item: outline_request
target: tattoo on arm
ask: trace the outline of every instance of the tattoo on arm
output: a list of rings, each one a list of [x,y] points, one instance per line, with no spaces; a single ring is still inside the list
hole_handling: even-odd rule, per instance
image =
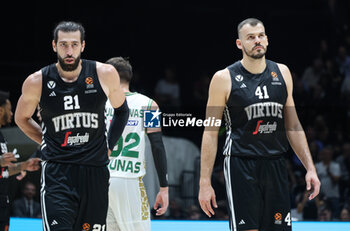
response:
[[[12,166],[8,167],[9,175],[10,176],[20,173],[22,171],[21,167],[22,163],[16,163],[15,166]]]

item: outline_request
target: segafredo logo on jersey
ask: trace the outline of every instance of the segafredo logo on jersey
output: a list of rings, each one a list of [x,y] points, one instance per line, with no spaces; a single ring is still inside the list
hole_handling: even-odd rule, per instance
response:
[[[255,131],[254,130],[253,135],[255,135],[259,133],[261,134],[262,133],[266,134],[275,132],[277,129],[277,123],[276,121],[272,123],[268,122],[266,124],[262,124],[263,120],[259,120],[257,123],[257,125]]]
[[[144,110],[144,128],[160,128],[161,126],[161,113],[158,108],[157,110]]]
[[[90,128],[97,129],[98,127],[98,114],[94,113],[86,112],[78,112],[76,113],[70,113],[62,115],[52,118],[52,121],[54,125],[55,131],[56,132],[57,132],[69,129],[80,128]]]
[[[89,140],[89,133],[86,133],[82,135],[79,133],[78,133],[75,135],[70,135],[73,133],[69,131],[70,132],[66,132],[65,137],[63,144],[61,144],[62,147],[69,146],[74,146],[81,145],[88,142]]]

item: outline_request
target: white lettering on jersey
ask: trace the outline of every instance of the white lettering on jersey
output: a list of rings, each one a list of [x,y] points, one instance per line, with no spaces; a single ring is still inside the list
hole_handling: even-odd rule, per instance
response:
[[[248,120],[264,117],[274,117],[283,118],[283,105],[275,102],[265,102],[261,103],[258,103],[250,105],[244,108],[244,109],[246,112]]]
[[[55,132],[63,131],[64,130],[75,128],[79,128],[83,127],[84,128],[92,128],[97,129],[98,127],[98,114],[94,113],[86,112],[80,112],[76,113],[70,113],[52,118],[53,123],[55,128]]]

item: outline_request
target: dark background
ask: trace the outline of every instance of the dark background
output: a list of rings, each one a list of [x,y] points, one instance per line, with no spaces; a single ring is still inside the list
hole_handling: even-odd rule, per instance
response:
[[[74,20],[82,23],[86,30],[86,49],[81,57],[103,62],[113,56],[128,56],[134,68],[140,74],[145,91],[151,97],[156,81],[162,77],[164,67],[170,65],[176,67],[181,89],[181,95],[184,105],[191,96],[192,84],[201,73],[206,73],[211,76],[218,70],[223,68],[241,58],[241,52],[235,45],[237,23],[248,17],[256,17],[264,22],[270,44],[268,49],[267,58],[287,64],[291,70],[301,73],[317,54],[321,38],[330,38],[332,43],[338,43],[337,34],[345,22],[349,22],[350,9],[348,1],[337,1],[337,14],[331,14],[328,0],[318,0],[304,1],[298,0],[286,1],[212,1],[208,4],[204,1],[125,1],[103,2],[91,2],[61,1],[46,3],[35,1],[16,2],[11,0],[6,7],[2,7],[1,20],[1,27],[0,89],[10,91],[14,107],[19,97],[22,83],[28,75],[51,63],[56,61],[56,55],[51,49],[52,31],[56,24],[63,20]]]
[[[238,23],[249,17],[256,17],[264,22],[269,41],[269,45],[266,57],[274,61],[286,64],[294,75],[301,77],[306,68],[311,65],[314,59],[320,56],[320,42],[326,40],[329,48],[327,56],[336,63],[337,49],[344,41],[345,35],[350,35],[350,0],[304,0],[282,1],[228,1],[214,0],[209,2],[203,1],[167,1],[163,0],[147,1],[127,0],[108,2],[102,1],[84,2],[63,0],[50,2],[28,1],[23,2],[9,1],[0,10],[0,90],[10,91],[14,110],[21,91],[22,84],[27,76],[45,66],[57,61],[56,54],[51,50],[52,31],[57,23],[63,20],[70,20],[81,22],[86,30],[86,48],[81,58],[104,62],[111,57],[116,56],[129,57],[135,72],[140,78],[136,90],[153,98],[155,85],[164,75],[164,69],[169,66],[174,67],[181,89],[182,112],[186,113],[198,109],[204,113],[205,104],[195,105],[192,99],[195,82],[203,75],[211,76],[218,70],[224,68],[242,57],[241,51],[236,48],[235,41],[237,37],[236,27]],[[339,84],[332,88],[330,86],[334,75],[328,75],[327,80],[320,83],[325,97],[320,97],[304,89],[295,95],[296,106],[303,105],[298,110],[301,122],[305,129],[310,146],[316,142],[312,138],[314,128],[318,144],[333,144],[336,157],[341,154],[341,145],[350,140],[350,124],[345,121],[350,121],[350,109],[347,113],[345,105],[350,108],[350,97],[346,99],[338,97]],[[177,135],[188,138],[200,145],[201,134],[199,130],[181,132]],[[293,162],[293,170],[303,169],[291,152],[289,156]],[[324,116],[327,126],[318,126],[317,114]],[[338,103],[345,110],[339,113],[328,105]],[[314,160],[318,160],[318,151],[311,150]],[[344,117],[337,117],[333,114],[342,114]],[[348,195],[344,200],[350,199]]]

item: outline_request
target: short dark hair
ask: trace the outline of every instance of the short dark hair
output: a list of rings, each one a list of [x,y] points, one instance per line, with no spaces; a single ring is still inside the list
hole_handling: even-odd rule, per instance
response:
[[[120,77],[121,82],[125,82],[130,83],[133,74],[132,69],[132,67],[128,59],[129,58],[118,57],[114,57],[109,59],[106,61],[107,64],[111,64],[117,70]]]
[[[262,24],[264,26],[263,22],[261,20],[254,18],[248,18],[244,20],[238,24],[237,29],[237,33],[239,37],[239,33],[241,29],[244,25],[248,24],[252,26],[256,26],[258,24]]]
[[[9,92],[1,91],[0,89],[0,106],[1,106],[5,105],[7,100],[8,100],[10,95]]]
[[[63,21],[59,23],[58,23],[53,32],[53,38],[55,43],[57,44],[58,38],[58,31],[67,32],[74,32],[79,30],[81,35],[81,41],[82,43],[85,39],[85,30],[82,24],[76,22],[70,21]]]

